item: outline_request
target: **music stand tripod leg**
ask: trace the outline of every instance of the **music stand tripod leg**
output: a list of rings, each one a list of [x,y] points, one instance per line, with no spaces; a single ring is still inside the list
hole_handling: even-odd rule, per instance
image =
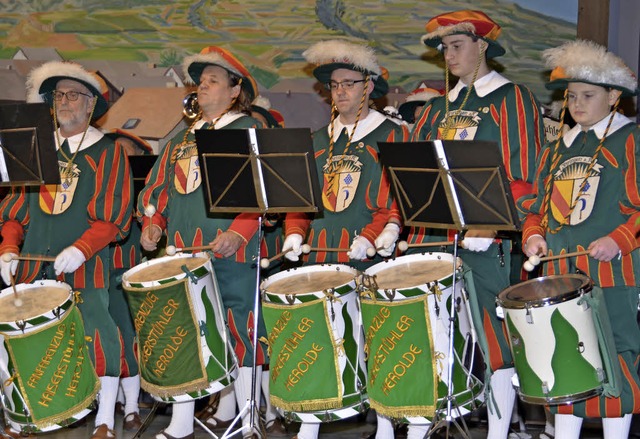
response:
[[[143,434],[152,422],[155,417],[155,414],[159,406],[160,402],[155,399],[149,413],[145,417],[141,425],[136,432],[132,438],[132,439],[136,439],[141,438]]]
[[[446,437],[449,437],[449,428],[452,423],[463,436],[465,438],[471,439],[471,436],[455,398],[453,394],[454,345],[455,325],[454,325],[456,317],[455,311],[457,276],[458,244],[459,235],[457,232],[454,237],[453,246],[453,266],[451,307],[449,311],[449,322],[448,331],[449,335],[448,358],[448,372],[447,383],[448,391],[446,399],[446,412],[445,419],[438,422],[433,426],[432,431],[435,431],[436,427],[442,422],[446,422]],[[457,417],[452,416],[454,409],[457,413]]]
[[[240,409],[239,413],[233,421],[231,426],[227,430],[220,439],[225,439],[232,436],[239,431],[243,431],[243,436],[252,432],[257,434],[263,438],[267,437],[266,432],[260,421],[259,408],[255,399],[257,387],[257,374],[256,370],[257,366],[258,332],[260,308],[260,295],[259,291],[260,281],[260,246],[262,239],[263,232],[262,228],[263,220],[263,216],[258,216],[257,243],[257,247],[255,255],[256,273],[256,280],[254,300],[254,307],[253,332],[252,336],[253,352],[251,374],[251,390],[249,398],[244,406]],[[243,425],[238,429],[231,431],[238,420],[242,423],[242,418],[249,410],[250,421],[248,426]]]

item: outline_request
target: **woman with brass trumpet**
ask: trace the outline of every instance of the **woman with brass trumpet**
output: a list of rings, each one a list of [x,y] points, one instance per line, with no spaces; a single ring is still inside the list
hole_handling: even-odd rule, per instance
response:
[[[198,85],[197,94],[198,111],[190,128],[177,135],[164,149],[149,175],[145,186],[138,199],[138,216],[143,222],[141,245],[147,250],[154,250],[164,231],[167,235],[167,243],[179,247],[210,245],[216,257],[213,263],[227,321],[240,367],[235,385],[236,399],[242,407],[249,398],[253,349],[249,329],[253,327],[253,315],[256,269],[251,257],[256,245],[258,222],[256,214],[224,215],[207,212],[202,191],[196,144],[194,138],[196,129],[240,129],[261,127],[260,123],[249,116],[250,104],[257,92],[257,87],[248,70],[231,53],[221,48],[212,46],[204,49],[198,54],[187,57],[183,63],[184,72]],[[193,426],[194,402],[187,402],[174,405],[171,424],[155,437],[159,439],[194,438]],[[228,425],[235,415],[235,407],[233,415],[224,419],[217,413],[217,427],[224,422]],[[264,363],[265,353],[259,344],[257,355],[258,366]],[[188,97],[185,111],[192,114],[195,108]],[[250,422],[248,414],[242,423]]]

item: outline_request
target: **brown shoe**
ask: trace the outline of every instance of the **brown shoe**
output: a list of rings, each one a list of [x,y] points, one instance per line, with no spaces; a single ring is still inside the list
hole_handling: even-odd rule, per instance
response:
[[[102,424],[100,425],[94,429],[93,434],[90,439],[115,439],[115,432],[111,429],[108,428],[106,424]]]
[[[266,424],[266,432],[269,437],[274,436],[287,436],[287,429],[281,418],[277,417]]]
[[[135,431],[139,429],[142,425],[142,421],[138,412],[133,412],[128,414],[124,417],[124,421],[123,428],[128,431]]]
[[[120,402],[116,402],[115,407],[115,414],[119,415],[123,415],[125,414],[124,409],[124,404]]]

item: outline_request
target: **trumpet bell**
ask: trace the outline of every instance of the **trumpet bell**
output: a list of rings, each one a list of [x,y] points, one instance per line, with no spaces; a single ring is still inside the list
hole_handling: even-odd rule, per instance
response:
[[[194,119],[199,115],[200,109],[197,100],[197,92],[192,92],[184,97],[183,102],[183,114],[189,119]]]

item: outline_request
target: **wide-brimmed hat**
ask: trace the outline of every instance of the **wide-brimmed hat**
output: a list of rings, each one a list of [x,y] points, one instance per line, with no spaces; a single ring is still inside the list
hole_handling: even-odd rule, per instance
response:
[[[582,82],[622,91],[622,96],[631,96],[638,93],[638,82],[636,77],[621,58],[614,54],[607,51],[605,47],[591,41],[583,40],[575,40],[564,44],[558,47],[545,50],[542,55],[547,67],[552,69],[550,80],[545,87],[549,89],[566,89],[569,82]]]
[[[479,37],[488,43],[488,47],[486,53],[488,59],[494,58],[505,54],[505,49],[496,41],[501,32],[501,27],[483,12],[475,10],[462,10],[445,13],[434,17],[427,22],[426,27],[427,34],[422,36],[421,41],[428,46],[440,49],[443,37],[456,34],[462,34]]]
[[[258,88],[256,83],[249,71],[240,61],[227,50],[217,46],[208,46],[201,50],[199,54],[192,55],[185,58],[183,62],[183,70],[195,84],[199,85],[202,72],[206,66],[211,65],[218,66],[242,78],[242,87],[249,95],[249,100],[253,100],[258,94]]]
[[[108,137],[114,140],[114,141],[121,137],[125,137],[135,143],[137,147],[141,149],[145,155],[148,154],[154,154],[153,148],[151,146],[147,141],[132,133],[128,131],[117,128],[110,131],[103,133]]]
[[[271,103],[269,99],[263,96],[258,96],[254,101],[251,106],[251,111],[255,111],[264,117],[267,122],[269,128],[284,128],[284,118],[280,112],[271,108]]]
[[[371,47],[342,40],[328,40],[314,44],[302,54],[309,63],[316,65],[313,71],[314,76],[322,83],[326,84],[330,83],[332,72],[338,69],[346,69],[356,71],[370,76],[374,84],[374,88],[369,98],[375,99],[383,96],[387,94],[389,87],[387,82],[383,76],[382,71],[374,51]]]
[[[414,123],[414,115],[416,107],[425,105],[429,101],[434,98],[442,95],[442,91],[427,87],[419,87],[412,91],[406,98],[404,103],[399,106],[398,110],[403,120],[409,123]]]
[[[53,97],[52,92],[56,89],[57,83],[61,80],[72,80],[80,83],[86,87],[97,100],[92,118],[96,119],[103,115],[108,109],[108,103],[102,93],[100,82],[96,79],[95,75],[87,71],[79,64],[72,62],[50,61],[32,70],[28,76],[26,84],[27,92],[27,102],[33,103],[40,102],[46,102],[53,106]]]

